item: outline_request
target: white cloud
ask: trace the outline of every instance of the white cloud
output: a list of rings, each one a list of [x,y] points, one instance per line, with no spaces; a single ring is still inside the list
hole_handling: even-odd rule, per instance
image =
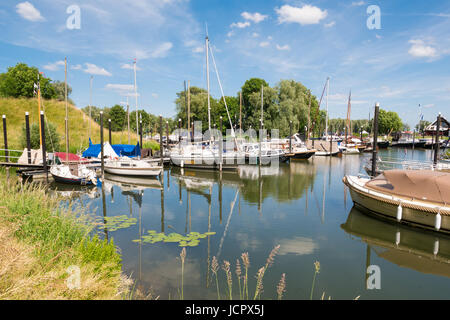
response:
[[[191,51],[195,53],[200,53],[204,52],[204,48],[203,46],[199,46],[195,48]]]
[[[45,19],[41,14],[30,2],[26,1],[27,2],[23,2],[16,5],[16,12],[25,19],[31,21],[35,22],[38,21],[45,21]]]
[[[134,68],[133,64],[125,64],[127,63],[121,65],[121,69],[134,70]],[[136,70],[142,70],[137,66],[136,66]]]
[[[82,65],[78,64],[74,65],[73,64],[70,68],[70,69],[75,70],[81,70],[82,69]]]
[[[357,2],[355,1],[354,3],[353,1],[351,5],[354,6],[361,6],[365,5],[365,1],[361,1]]]
[[[255,37],[259,37],[259,34],[255,32],[253,34],[252,32],[252,37],[257,38]]]
[[[264,20],[268,17],[267,15],[263,15],[257,12],[255,13],[244,12],[240,15],[246,20],[250,20],[254,22],[254,23],[258,23]]]
[[[158,99],[159,95],[157,93],[153,93],[151,94],[153,98]]]
[[[241,28],[245,28],[250,26],[250,22],[246,21],[248,22],[241,22],[233,23],[229,26],[232,28],[236,28],[234,27]]]
[[[263,41],[265,42],[262,42],[258,45],[261,47],[266,47],[270,45],[271,44],[267,41]]]
[[[106,89],[111,90],[122,92],[132,92],[134,89],[134,85],[124,84],[107,84],[105,87]]]
[[[162,44],[157,48],[150,54],[150,57],[155,58],[161,58],[165,57],[173,46],[174,45],[170,42],[166,42]]]
[[[43,66],[43,69],[51,71],[55,71],[59,70],[60,67],[65,65],[65,62],[61,60],[56,62],[47,64],[48,65]]]
[[[288,5],[284,5],[280,8],[275,9],[278,15],[278,19],[279,23],[298,23],[302,25],[317,24],[323,19],[327,16],[327,11],[314,6],[309,5],[305,5],[300,8]]]
[[[103,68],[99,67],[94,64],[89,63],[85,63],[86,68],[82,70],[84,71],[84,72],[92,75],[111,76],[112,76],[112,74]]]
[[[331,22],[324,25],[324,26],[328,28],[328,27],[332,27],[336,24],[335,21],[333,21]]]
[[[311,238],[299,237],[295,237],[291,239],[282,239],[277,241],[280,245],[280,249],[278,253],[280,255],[286,255],[290,254],[297,255],[310,255],[315,251],[319,249],[319,245]]]
[[[412,45],[408,52],[409,52],[409,54],[415,57],[425,57],[432,58],[437,56],[437,54],[436,49],[430,46],[425,44],[423,40],[411,40],[408,42],[412,44]]]
[[[291,49],[289,45],[287,45],[281,46],[277,44],[276,46],[277,50],[284,51],[289,50]]]
[[[231,31],[227,33],[227,37],[231,37],[235,34],[233,33],[235,32]]]

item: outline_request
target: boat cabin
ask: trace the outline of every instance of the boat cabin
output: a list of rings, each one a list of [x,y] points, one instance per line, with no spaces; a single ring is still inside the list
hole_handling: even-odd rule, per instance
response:
[[[441,116],[441,121],[439,131],[439,135],[448,137],[450,136],[449,133],[450,124],[445,118]],[[425,135],[434,136],[436,136],[437,126],[437,118],[433,123],[427,126],[424,131],[425,131]]]

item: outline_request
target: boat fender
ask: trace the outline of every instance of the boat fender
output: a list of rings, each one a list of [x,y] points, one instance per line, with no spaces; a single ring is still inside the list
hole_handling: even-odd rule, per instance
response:
[[[396,238],[395,243],[397,247],[400,243],[401,239],[401,235],[400,231],[397,231],[396,234]]]
[[[398,207],[397,210],[397,215],[396,217],[398,222],[400,222],[402,219],[402,203],[400,202]]]
[[[439,241],[437,238],[434,243],[434,246],[433,253],[435,257],[438,253],[439,251]]]
[[[182,159],[180,165],[182,169],[184,166],[184,159],[183,161]]]
[[[439,231],[441,227],[441,216],[439,211],[435,218],[435,227],[436,231]]]

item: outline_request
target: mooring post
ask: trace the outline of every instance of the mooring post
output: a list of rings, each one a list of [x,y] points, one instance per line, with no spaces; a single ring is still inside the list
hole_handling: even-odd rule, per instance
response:
[[[5,158],[5,162],[9,162],[9,153],[8,149],[7,132],[6,119],[6,115],[4,115],[2,116],[3,124],[3,130],[4,140]]]
[[[163,168],[163,153],[164,149],[163,144],[163,122],[162,115],[159,116],[160,120],[159,132],[160,138],[160,164]]]
[[[44,170],[46,177],[46,181],[48,184],[48,171],[47,162],[46,149],[46,145],[45,126],[44,111],[41,111],[40,115],[41,123],[42,143],[42,157]]]
[[[169,149],[169,125],[167,120],[166,123],[166,148]]]
[[[108,119],[109,133],[109,144],[112,145],[112,140],[111,125],[111,119]]]
[[[223,129],[222,124],[223,124],[222,120],[222,116],[220,116],[220,123],[219,144],[219,171],[222,171],[223,163],[223,142],[222,131]]]
[[[103,129],[103,111],[100,111],[100,132],[101,158],[101,172],[102,182],[103,184],[104,176],[104,147],[103,140],[104,142]],[[103,190],[103,185],[102,188]]]
[[[292,121],[290,121],[289,124],[289,153],[292,153]]]
[[[31,143],[30,132],[29,117],[29,113],[27,112],[25,112],[26,133],[27,152],[28,164],[31,164]]]
[[[178,122],[179,126],[178,124],[179,131],[178,138],[180,144],[181,141],[181,124],[182,126],[181,118],[179,118]]]
[[[379,109],[379,105],[378,101],[375,105],[375,112],[373,120],[373,129],[374,127],[373,134],[373,142],[372,161],[372,177],[375,177],[376,175],[377,152],[377,147],[378,127],[378,121]]]
[[[140,136],[140,147],[142,151],[143,145],[143,131],[142,120],[140,120],[140,126],[139,130]]]
[[[192,122],[191,125],[192,133],[192,137],[191,141],[194,142],[195,142],[195,138],[194,134],[195,134],[194,126],[194,122]]]
[[[415,133],[416,133],[414,128],[413,133],[413,143],[412,148],[413,152],[415,148]]]
[[[439,113],[437,117],[436,130],[436,140],[434,158],[434,166],[436,166],[439,158],[440,139],[440,131],[441,117],[441,113]]]

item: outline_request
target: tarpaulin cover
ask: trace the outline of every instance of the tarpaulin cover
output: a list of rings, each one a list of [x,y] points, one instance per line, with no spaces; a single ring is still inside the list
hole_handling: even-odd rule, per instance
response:
[[[136,157],[141,155],[139,143],[137,145],[133,145],[117,144],[111,145],[112,148],[118,156],[121,156]],[[83,153],[83,157],[98,157],[101,152],[101,145],[99,144],[92,144],[92,142],[90,138],[89,139],[89,148],[84,151]],[[107,142],[104,144],[108,144]]]

